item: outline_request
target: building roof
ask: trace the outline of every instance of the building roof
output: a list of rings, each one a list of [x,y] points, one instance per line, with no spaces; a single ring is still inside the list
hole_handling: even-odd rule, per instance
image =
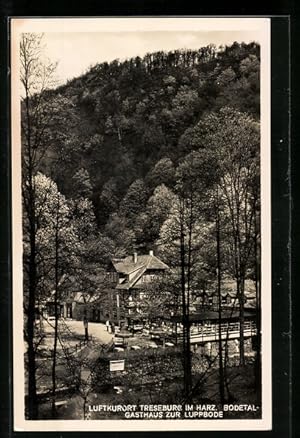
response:
[[[112,259],[112,263],[117,272],[127,274],[133,273],[133,272],[146,266],[147,266],[147,269],[151,269],[164,270],[168,269],[168,266],[154,255],[138,255],[136,264],[134,261],[133,256],[128,256],[123,259]]]
[[[112,263],[115,269],[119,273],[125,274],[127,275],[131,274],[135,274],[130,280],[126,281],[126,280],[116,286],[117,289],[128,289],[132,288],[135,284],[141,277],[147,269],[164,271],[170,268],[167,265],[154,255],[150,254],[148,255],[137,255],[135,261],[133,256],[128,256],[123,259],[113,259]]]
[[[135,284],[141,277],[147,269],[147,267],[145,266],[137,270],[134,276],[131,280],[127,281],[126,280],[122,283],[117,285],[117,289],[128,289],[132,288]]]

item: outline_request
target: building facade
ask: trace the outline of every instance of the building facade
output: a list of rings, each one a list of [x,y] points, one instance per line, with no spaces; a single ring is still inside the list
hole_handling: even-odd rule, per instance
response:
[[[113,310],[111,313],[111,318],[115,323],[129,325],[136,320],[142,319],[142,309],[138,306],[145,295],[146,286],[153,282],[158,281],[169,269],[168,265],[155,256],[152,250],[149,254],[139,255],[135,253],[122,259],[113,258],[111,262],[110,270],[108,274],[112,283],[111,300],[113,304]]]

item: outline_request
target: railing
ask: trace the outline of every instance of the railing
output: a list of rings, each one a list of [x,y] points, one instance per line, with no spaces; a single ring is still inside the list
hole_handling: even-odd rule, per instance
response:
[[[190,333],[190,341],[193,345],[193,343],[199,343],[206,342],[215,341],[219,340],[219,326],[216,324],[209,326],[192,326]],[[238,339],[240,336],[240,326],[239,321],[235,323],[229,323],[221,324],[221,339]],[[255,336],[257,332],[256,330],[255,321],[244,321],[244,338]],[[183,337],[182,332],[177,333],[177,339],[179,340]]]

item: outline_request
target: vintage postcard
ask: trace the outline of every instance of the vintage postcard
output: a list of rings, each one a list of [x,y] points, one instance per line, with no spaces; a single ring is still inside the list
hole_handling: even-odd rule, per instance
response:
[[[14,430],[19,431],[75,431],[270,430],[272,425],[271,348],[270,93],[270,20],[266,18],[136,17],[104,18],[11,18],[13,231],[13,304]]]

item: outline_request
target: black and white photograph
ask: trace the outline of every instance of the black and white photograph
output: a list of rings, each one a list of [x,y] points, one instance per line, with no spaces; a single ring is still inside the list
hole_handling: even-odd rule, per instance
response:
[[[12,18],[12,50],[13,244],[14,430],[249,430],[271,430],[271,340],[270,167],[270,66],[269,19],[263,18],[129,17],[111,18]]]

